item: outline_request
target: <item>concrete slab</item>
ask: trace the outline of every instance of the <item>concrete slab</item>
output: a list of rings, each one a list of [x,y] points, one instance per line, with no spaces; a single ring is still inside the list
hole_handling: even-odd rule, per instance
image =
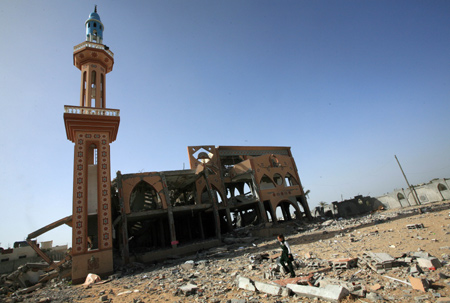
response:
[[[338,302],[349,294],[348,290],[346,288],[336,285],[328,285],[324,287],[317,287],[298,285],[293,284],[289,284],[286,286],[298,295],[311,298],[319,298],[333,302]]]
[[[256,281],[255,280],[254,285],[259,292],[263,292],[269,294],[277,296],[281,295],[281,286],[277,285],[271,284]]]

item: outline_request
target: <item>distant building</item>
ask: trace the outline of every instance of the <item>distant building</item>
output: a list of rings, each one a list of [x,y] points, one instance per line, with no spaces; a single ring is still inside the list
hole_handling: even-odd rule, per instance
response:
[[[425,183],[414,185],[413,187],[417,194],[418,202],[422,204],[447,200],[450,200],[450,178],[437,178]],[[396,189],[393,191],[384,195],[377,197],[378,200],[387,208],[399,208],[417,205],[416,200],[413,195],[413,194],[409,188],[403,189]]]
[[[381,207],[384,207],[382,203],[375,198],[374,197],[358,195],[353,198],[345,200],[339,202],[335,201],[328,205],[315,207],[313,214],[315,217],[336,218],[342,217],[345,218],[366,214],[378,209]]]
[[[12,272],[22,265],[32,262],[40,262],[42,261],[33,248],[25,241],[18,241],[14,243],[13,248],[4,249],[0,247],[0,274],[8,273]],[[37,244],[36,240],[32,240],[33,244],[42,249],[47,251],[47,254],[51,256],[55,260],[61,260],[64,256],[68,249],[67,245],[58,246],[54,247],[52,245],[53,241],[42,242],[39,244]]]

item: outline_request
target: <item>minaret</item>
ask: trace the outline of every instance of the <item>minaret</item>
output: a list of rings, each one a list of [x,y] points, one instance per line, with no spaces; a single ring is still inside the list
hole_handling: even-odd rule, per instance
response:
[[[90,14],[88,19],[85,23],[86,31],[86,41],[74,47],[73,56],[74,64],[81,72],[80,106],[65,106],[64,118],[67,138],[75,144],[74,157],[73,202],[72,227],[72,278],[73,284],[83,282],[88,273],[95,273],[102,276],[107,276],[113,272],[113,253],[111,213],[110,145],[116,138],[120,121],[119,110],[106,108],[106,74],[112,70],[114,62],[114,55],[103,42],[103,36],[104,26],[96,10]]]

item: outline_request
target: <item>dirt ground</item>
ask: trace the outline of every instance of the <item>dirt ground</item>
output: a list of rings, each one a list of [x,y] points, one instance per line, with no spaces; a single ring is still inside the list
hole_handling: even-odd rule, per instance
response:
[[[383,298],[380,302],[434,302],[440,297],[450,297],[450,280],[440,277],[439,273],[450,275],[449,255],[450,251],[450,203],[446,201],[429,205],[384,211],[354,219],[329,221],[328,227],[318,223],[309,225],[300,232],[286,233],[296,259],[304,266],[314,261],[321,262],[338,258],[359,257],[366,251],[377,253],[387,253],[393,257],[399,257],[421,251],[426,252],[440,260],[444,267],[434,270],[424,269],[423,277],[428,279],[433,285],[427,293],[412,289],[408,284],[409,266],[396,267],[378,272],[363,266],[350,269],[331,270],[324,277],[346,281],[351,277],[369,292],[375,292]],[[194,269],[194,273],[178,274],[172,277],[167,277],[167,272],[176,272],[180,264],[169,264],[155,268],[145,268],[130,275],[88,288],[78,285],[74,286],[61,283],[47,286],[24,297],[22,302],[195,302],[226,302],[232,299],[242,302],[323,302],[319,299],[309,299],[296,296],[286,297],[277,297],[261,293],[251,292],[237,288],[235,281],[237,274],[261,282],[272,282],[264,279],[264,273],[272,263],[264,262],[249,269],[249,256],[264,252],[272,254],[279,250],[275,245],[274,239],[264,239],[235,254],[211,260],[208,266]],[[196,283],[198,290],[195,295],[183,295],[176,291],[177,287],[188,282]],[[342,302],[373,302],[366,298],[346,297]],[[306,275],[314,270],[309,267],[302,267],[296,270],[296,276]],[[411,224],[423,224],[424,228],[414,229],[406,228]],[[379,284],[379,290],[370,290],[375,284]]]

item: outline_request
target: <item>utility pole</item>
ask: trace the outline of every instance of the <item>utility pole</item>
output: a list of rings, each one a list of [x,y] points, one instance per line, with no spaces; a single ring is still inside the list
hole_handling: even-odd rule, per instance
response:
[[[417,196],[417,194],[413,186],[410,185],[399,161],[396,155],[394,155],[397,162],[403,175],[410,190],[417,205],[421,205],[421,204]]]

